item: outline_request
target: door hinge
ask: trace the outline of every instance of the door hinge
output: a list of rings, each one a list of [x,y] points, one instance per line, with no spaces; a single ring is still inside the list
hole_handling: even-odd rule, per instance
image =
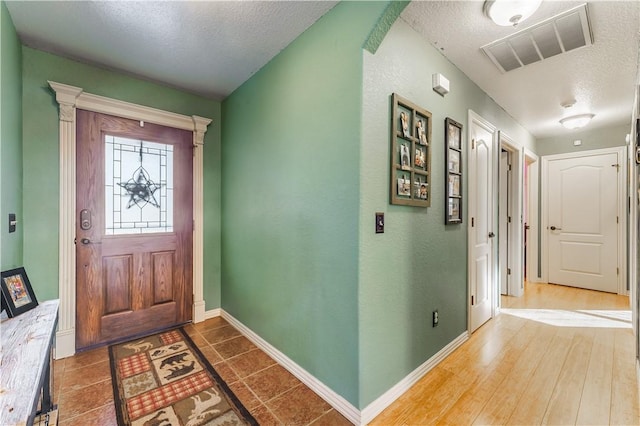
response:
[[[472,139],[471,144],[471,149],[475,149],[475,139]]]
[[[474,303],[474,297],[472,294],[471,299],[471,304],[473,307]]]
[[[508,223],[511,223],[512,221],[512,219],[509,215],[508,219]]]
[[[619,275],[619,268],[616,268],[616,274]]]
[[[616,223],[619,223],[619,216],[617,216],[616,219]]]
[[[507,275],[511,275],[511,269],[509,268],[507,268]]]
[[[472,216],[471,221],[471,226],[474,227],[474,219]]]
[[[508,171],[512,171],[512,166],[510,163],[508,166]]]

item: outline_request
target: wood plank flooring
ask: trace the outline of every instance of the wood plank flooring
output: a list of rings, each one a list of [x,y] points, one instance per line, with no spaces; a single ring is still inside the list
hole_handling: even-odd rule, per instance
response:
[[[527,283],[525,295],[520,298],[502,296],[501,302],[502,313],[484,325],[467,341],[369,424],[382,426],[442,424],[459,425],[535,425],[540,424],[563,425],[640,425],[638,394],[634,356],[635,352],[628,297],[555,285]]]

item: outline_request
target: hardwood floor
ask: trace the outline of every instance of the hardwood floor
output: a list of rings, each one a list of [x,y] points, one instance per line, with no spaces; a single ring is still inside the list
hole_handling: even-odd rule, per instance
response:
[[[406,393],[377,417],[370,425],[416,425],[439,424],[464,425],[474,424],[485,425],[511,424],[516,425],[551,424],[608,425],[640,425],[634,344],[628,297],[555,285],[527,283],[526,294],[522,298],[501,297],[502,313],[478,329],[468,341],[427,374]]]

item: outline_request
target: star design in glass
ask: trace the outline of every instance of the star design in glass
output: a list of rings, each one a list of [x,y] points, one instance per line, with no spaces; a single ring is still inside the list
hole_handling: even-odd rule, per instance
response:
[[[155,192],[163,186],[153,182],[144,168],[140,167],[134,172],[133,177],[126,182],[117,183],[120,186],[126,190],[130,198],[127,204],[127,209],[131,208],[133,205],[137,205],[140,209],[144,208],[146,204],[150,204],[156,208],[160,207],[159,203],[155,197]]]

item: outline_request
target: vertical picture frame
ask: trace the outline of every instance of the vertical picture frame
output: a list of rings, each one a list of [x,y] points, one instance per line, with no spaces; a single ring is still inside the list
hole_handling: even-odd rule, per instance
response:
[[[463,159],[463,125],[452,118],[447,117],[445,120],[445,127],[444,131],[445,137],[445,180],[445,225],[461,224],[463,220],[463,197],[462,199],[463,171],[462,161]]]
[[[390,200],[391,204],[421,207],[429,207],[431,203],[431,150],[432,116],[430,112],[407,100],[394,93],[391,97],[392,102],[391,133],[390,137],[391,169]]]

